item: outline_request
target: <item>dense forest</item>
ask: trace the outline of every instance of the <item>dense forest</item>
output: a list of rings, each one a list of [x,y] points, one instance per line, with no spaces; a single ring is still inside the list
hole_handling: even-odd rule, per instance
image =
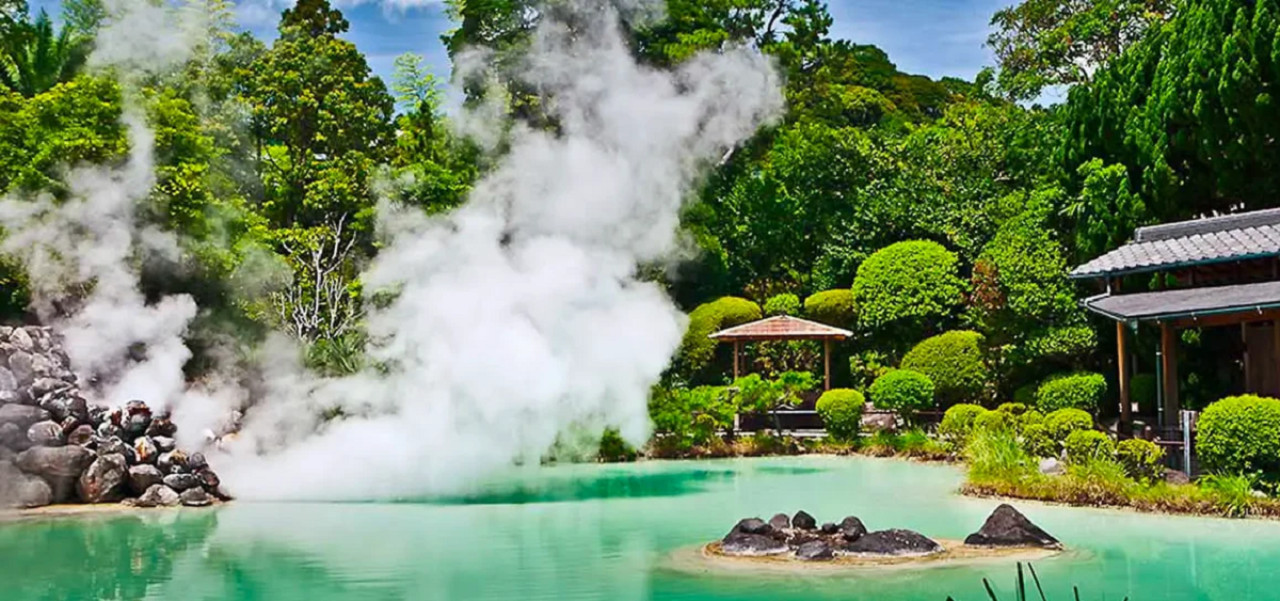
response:
[[[791,313],[850,328],[856,335],[838,351],[837,383],[861,389],[937,335],[938,353],[978,345],[984,358],[975,373],[930,373],[941,401],[1012,399],[1050,375],[1081,370],[1110,374],[1114,332],[1084,314],[1067,269],[1126,241],[1136,225],[1274,206],[1280,177],[1280,112],[1273,87],[1280,78],[1280,4],[1274,0],[1027,0],[993,15],[989,41],[998,61],[972,81],[904,74],[880,48],[830,37],[832,19],[823,0],[668,0],[660,22],[625,12],[633,56],[654,69],[671,69],[698,53],[747,44],[773,58],[785,81],[786,116],[710,167],[683,210],[681,229],[694,251],[675,263],[638,266],[692,316],[690,330],[662,385],[668,391],[726,382],[725,356],[704,335],[762,314]],[[29,12],[23,0],[0,0],[0,191],[13,198],[60,198],[68,193],[67,166],[120,163],[129,155],[125,97],[141,105],[155,137],[155,180],[143,215],[158,227],[181,234],[181,266],[143,264],[143,291],[150,297],[187,292],[203,308],[188,336],[197,353],[186,369],[196,377],[216,340],[284,332],[306,344],[311,367],[328,374],[350,373],[362,365],[364,307],[360,273],[380,247],[372,226],[380,201],[391,200],[433,214],[457,207],[505,149],[461,136],[444,108],[445,90],[416,55],[401,56],[388,83],[373,75],[359,48],[342,37],[349,24],[326,0],[301,0],[282,15],[277,39],[267,43],[237,29],[227,0],[185,0],[204,17],[199,42],[179,70],[124,83],[125,73],[87,61],[113,13],[98,0],[66,0],[59,19]],[[456,62],[477,46],[490,49],[491,72],[522,51],[540,19],[558,9],[555,0],[449,1],[456,27],[442,40]],[[501,95],[507,121],[555,132],[554,99],[499,75],[452,82],[470,105]],[[770,377],[813,368],[819,347],[796,343],[750,349],[757,370]],[[4,316],[10,321],[35,320],[28,272],[9,259],[0,274]],[[1217,392],[1208,369],[1186,369],[1188,401],[1201,404]],[[289,285],[246,290],[244,274],[274,268]],[[1046,89],[1066,89],[1065,102],[1046,107],[1032,104]],[[683,394],[676,412],[689,413],[697,395]],[[1193,330],[1183,342],[1202,344]]]

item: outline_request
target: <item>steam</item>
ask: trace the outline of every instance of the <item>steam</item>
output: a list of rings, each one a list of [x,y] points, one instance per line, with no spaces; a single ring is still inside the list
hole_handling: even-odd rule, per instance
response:
[[[613,9],[582,1],[571,4],[573,25],[545,16],[521,65],[520,78],[543,94],[560,129],[555,133],[518,126],[501,133],[509,149],[499,166],[477,184],[467,205],[437,218],[387,203],[379,207],[379,229],[386,243],[363,278],[367,290],[396,290],[395,300],[367,315],[373,368],[342,379],[318,379],[299,366],[296,346],[275,338],[259,351],[264,380],[237,436],[224,442],[223,453],[211,457],[230,492],[242,498],[341,500],[455,493],[518,462],[535,462],[568,428],[616,426],[633,442],[648,435],[647,396],[680,340],[685,319],[658,285],[638,279],[637,265],[665,260],[676,251],[679,210],[702,169],[782,112],[779,78],[767,59],[746,47],[695,57],[674,71],[655,71],[633,61]],[[150,134],[133,112],[125,112],[133,149],[126,165],[118,170],[78,169],[71,173],[70,199],[5,200],[0,215],[9,233],[4,249],[23,257],[33,276],[41,314],[66,336],[75,367],[106,381],[102,398],[111,403],[136,397],[173,406],[181,434],[223,418],[247,393],[235,386],[209,382],[200,390],[184,389],[181,368],[190,355],[181,338],[198,309],[188,296],[174,296],[150,303],[138,292],[138,262],[147,257],[169,258],[178,245],[171,235],[140,225],[134,209],[154,184]],[[155,59],[160,41],[136,46],[108,44],[100,63],[131,69]],[[491,105],[459,117],[472,131],[496,131]],[[68,310],[64,301],[85,288],[90,292]],[[129,352],[145,346],[145,358]]]

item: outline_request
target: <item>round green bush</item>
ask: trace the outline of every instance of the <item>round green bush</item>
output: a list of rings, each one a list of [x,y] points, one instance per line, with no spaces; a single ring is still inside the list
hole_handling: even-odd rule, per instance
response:
[[[707,336],[722,329],[760,319],[762,315],[760,307],[752,301],[736,297],[724,297],[699,306],[689,314],[689,324],[677,354],[676,366],[684,377],[692,379],[709,367],[714,360],[717,342]]]
[[[900,367],[920,372],[929,377],[934,384],[936,397],[940,405],[949,406],[958,403],[979,400],[992,376],[982,352],[983,336],[977,332],[960,330],[947,332],[922,341],[907,353],[901,361]]]
[[[1111,438],[1105,433],[1095,430],[1078,430],[1071,433],[1065,440],[1066,459],[1069,463],[1082,464],[1095,460],[1108,459],[1113,459],[1115,454],[1115,445]]]
[[[939,436],[950,446],[954,449],[962,448],[973,431],[975,420],[981,415],[988,413],[988,410],[978,405],[962,403],[953,406],[946,410],[939,426],[938,431]]]
[[[1034,424],[1043,424],[1045,418],[1043,414],[1037,410],[1033,409],[1030,409],[1020,415],[1019,417],[1021,425],[1026,426]]]
[[[1151,441],[1139,439],[1126,439],[1116,444],[1116,458],[1123,467],[1127,475],[1139,481],[1155,481],[1163,476],[1164,468],[1162,461],[1164,453],[1160,447]]]
[[[1270,479],[1280,476],[1280,400],[1250,395],[1223,398],[1208,406],[1199,417],[1196,444],[1198,456],[1205,470],[1213,473],[1230,475],[1260,473]]]
[[[818,322],[839,327],[851,327],[856,325],[857,310],[851,289],[834,289],[815,293],[804,300],[804,313],[806,317]]]
[[[1155,375],[1147,373],[1141,373],[1133,376],[1130,382],[1130,396],[1132,401],[1138,403],[1139,413],[1145,415],[1155,415],[1157,411],[1157,381]]]
[[[1063,443],[1070,434],[1076,431],[1093,429],[1094,423],[1092,418],[1087,412],[1077,409],[1060,409],[1046,415],[1043,422],[1047,430],[1047,433],[1054,442],[1059,444]]]
[[[1023,425],[1022,432],[1022,444],[1027,453],[1035,457],[1056,457],[1059,451],[1058,445],[1049,435],[1047,426],[1043,423],[1032,423]]]
[[[1048,412],[1066,408],[1080,409],[1092,413],[1097,411],[1107,391],[1107,385],[1104,377],[1100,374],[1089,372],[1075,372],[1051,377],[1041,384],[1037,391],[1036,398],[1037,409]]]
[[[1014,390],[1013,397],[1014,402],[1030,406],[1035,405],[1035,399],[1036,391],[1038,387],[1038,383],[1033,382],[1022,386]]]
[[[895,243],[877,251],[864,260],[858,268],[852,288],[854,302],[858,308],[858,321],[862,327],[876,331],[891,325],[901,325],[917,330],[932,322],[948,317],[963,300],[964,282],[959,276],[959,262],[956,255],[936,242],[915,240]]]
[[[871,399],[875,407],[896,412],[905,419],[910,420],[918,411],[930,408],[934,403],[934,386],[931,380],[923,373],[905,369],[898,369],[886,373],[875,380],[869,389]]]
[[[855,439],[860,431],[863,408],[865,401],[863,395],[856,390],[848,389],[832,389],[823,393],[816,403],[816,410],[830,436],[834,439],[840,441],[850,441]]]
[[[977,416],[974,421],[973,427],[975,431],[992,432],[1002,432],[1013,433],[1018,430],[1018,418],[1010,413],[999,411],[988,411]]]
[[[794,316],[800,314],[800,301],[797,295],[788,293],[784,293],[770,297],[765,303],[763,309],[764,314],[768,316],[787,315]]]
[[[1028,407],[1026,404],[1015,402],[1011,402],[1009,403],[1004,403],[998,406],[996,410],[997,411],[1008,413],[1016,416],[1020,416],[1024,414],[1028,411]]]

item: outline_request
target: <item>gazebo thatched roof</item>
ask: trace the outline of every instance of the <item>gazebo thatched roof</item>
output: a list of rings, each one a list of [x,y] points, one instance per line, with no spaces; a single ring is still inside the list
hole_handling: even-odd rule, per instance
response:
[[[810,340],[842,340],[852,336],[851,331],[804,319],[783,315],[766,318],[729,328],[709,335],[710,338],[722,341]]]

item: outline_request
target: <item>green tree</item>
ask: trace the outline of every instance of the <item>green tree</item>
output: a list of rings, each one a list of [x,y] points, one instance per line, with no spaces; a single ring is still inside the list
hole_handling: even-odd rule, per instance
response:
[[[42,11],[34,21],[24,20],[18,21],[0,41],[0,85],[27,97],[32,97],[72,78],[85,61],[87,48],[82,38],[66,25],[57,30],[46,12]]]
[[[1000,67],[999,86],[1014,99],[1032,99],[1048,86],[1088,83],[1093,73],[1145,35],[1146,31],[1167,19],[1173,11],[1174,0],[1025,0],[1019,4],[997,11],[990,24],[995,30],[988,39],[988,44],[994,51]]]
[[[908,344],[942,328],[963,300],[964,284],[958,274],[958,260],[955,254],[936,242],[915,240],[896,243],[876,252],[860,265],[852,289],[860,326],[874,333],[887,342],[894,341],[899,345]]]
[[[425,67],[421,55],[405,54],[397,57],[391,86],[401,112],[397,119],[398,132],[393,160],[400,176],[396,180],[411,182],[398,191],[403,202],[423,207],[430,211],[439,211],[457,206],[463,202],[480,169],[480,152],[475,145],[452,134],[447,118],[441,109],[442,94],[435,76]]]

